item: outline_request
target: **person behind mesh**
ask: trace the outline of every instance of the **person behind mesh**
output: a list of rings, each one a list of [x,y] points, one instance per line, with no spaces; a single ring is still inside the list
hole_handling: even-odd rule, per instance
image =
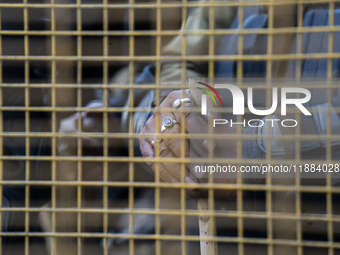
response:
[[[116,95],[114,92],[109,101],[111,106],[117,106],[115,102],[125,102],[121,106],[127,108],[130,104],[129,100],[133,100],[133,107],[150,108],[148,112],[134,112],[132,124],[127,111],[122,114],[120,122],[122,132],[128,132],[131,124],[135,134],[141,133],[141,137],[134,143],[135,155],[150,158],[155,157],[155,144],[159,142],[161,157],[167,158],[176,157],[181,158],[181,140],[175,136],[156,141],[157,138],[142,136],[146,134],[156,134],[156,114],[151,113],[156,104],[156,91],[141,89],[134,91],[133,98],[129,98],[127,93]],[[180,82],[192,77],[208,77],[209,62],[199,61],[195,62],[187,61],[161,62],[160,80],[162,85],[160,108],[178,108],[174,105],[179,99],[183,106],[188,108],[194,105],[194,101],[189,91],[175,90],[172,85],[177,86]],[[172,183],[185,182],[191,184],[209,181],[203,178],[195,178],[190,175],[190,167],[186,167],[185,180],[181,180],[181,164],[172,163],[165,161],[159,165],[160,176],[164,181]],[[239,10],[232,6],[215,7],[215,29],[239,29]],[[328,6],[320,5],[305,5],[303,21],[303,27],[328,26],[329,11]],[[248,29],[260,29],[268,27],[268,11],[267,7],[245,7],[243,26]],[[297,5],[279,5],[274,7],[274,28],[297,27]],[[309,127],[310,134],[317,135],[322,135],[327,128],[319,121],[320,109],[328,102],[318,98],[313,98],[309,107],[313,108],[315,112],[314,116],[301,119],[301,133],[305,132],[304,127]],[[324,59],[305,59],[300,66],[302,79],[327,79],[327,70]],[[267,38],[265,34],[254,34],[244,35],[243,55],[267,55]],[[209,8],[203,8],[194,9],[182,27],[183,31],[209,30]],[[185,54],[191,56],[202,56],[209,55],[209,35],[188,35],[186,41],[187,45]],[[216,55],[238,55],[238,48],[239,36],[235,35],[217,35],[214,39]],[[311,33],[304,37],[302,45],[302,52],[308,54],[328,52],[323,39],[329,35],[325,32],[316,35]],[[296,192],[283,192],[279,194],[273,194],[273,210],[278,212],[295,213]],[[296,52],[296,36],[289,34],[281,34],[273,37],[274,43],[273,54],[289,55]],[[243,191],[246,206],[245,210],[256,212],[266,212],[266,193],[259,191]],[[267,61],[242,61],[242,78],[262,78],[267,77]],[[296,77],[297,61],[293,59],[288,61],[278,61],[273,63],[270,76],[279,78]],[[312,193],[302,193],[303,207],[307,210],[325,214],[325,196]],[[264,159],[268,153],[273,152],[261,149],[256,139],[244,140],[242,149],[244,158],[253,159]],[[233,78],[237,76],[238,65],[237,60],[232,61],[215,61],[215,77]],[[274,224],[274,238],[295,239],[296,229],[295,221],[287,220]],[[167,119],[173,123],[162,130],[166,134],[181,134],[182,113],[174,111],[173,113],[159,113],[159,120]],[[321,142],[313,146],[307,145],[301,147],[301,154],[302,158],[321,159],[325,156],[325,144]],[[183,36],[179,35],[163,48],[162,55],[177,56],[183,56],[182,48]],[[213,145],[215,152],[224,152],[226,158],[236,158],[236,141],[231,140],[227,143],[217,143]],[[135,84],[148,84],[156,82],[155,78],[156,68],[148,65],[136,79]],[[234,201],[237,193],[231,189],[215,190],[214,194],[218,205],[225,204],[224,199]],[[185,114],[186,128],[194,125],[207,126],[206,120],[195,114]],[[202,189],[186,189],[188,198],[206,197],[209,191]],[[257,231],[246,232],[252,237],[267,237],[265,222]],[[207,157],[209,143],[203,142],[194,150],[202,157]],[[300,185],[313,185],[320,186],[325,185],[325,180],[304,179]],[[287,142],[281,155],[272,158],[283,158],[288,155],[296,155],[291,146]],[[339,106],[338,96],[340,92],[336,89],[332,93],[333,97],[330,106],[336,111]],[[295,247],[279,247],[276,254],[293,254],[297,252]],[[248,184],[256,184],[265,185],[266,179],[253,177],[253,179],[245,180]],[[334,60],[332,73],[334,78],[338,78],[340,67],[338,60]],[[291,186],[295,184],[294,180],[284,179],[272,184]],[[235,178],[214,179],[215,182],[224,184],[235,183]],[[320,236],[313,236],[309,238],[317,238],[326,236],[326,228],[310,226],[320,232]],[[334,12],[335,25],[340,24],[340,11],[336,8]],[[226,127],[220,132],[234,134],[238,133],[236,128]],[[337,141],[334,141],[332,158],[338,159]],[[143,169],[156,171],[156,165],[151,162],[147,166],[142,164]],[[258,130],[247,128],[243,132],[257,137]],[[172,189],[170,197],[180,200],[179,190]],[[337,114],[332,116],[332,121],[339,127]],[[332,185],[338,186],[338,179],[332,179]],[[263,249],[258,247],[254,251],[263,254]],[[285,134],[286,130],[279,129],[274,132]],[[340,47],[335,44],[334,51],[339,53]],[[167,123],[159,123],[159,131]],[[340,33],[334,33],[334,38],[338,37]],[[185,129],[189,134],[191,130]],[[333,201],[337,198],[334,194]]]

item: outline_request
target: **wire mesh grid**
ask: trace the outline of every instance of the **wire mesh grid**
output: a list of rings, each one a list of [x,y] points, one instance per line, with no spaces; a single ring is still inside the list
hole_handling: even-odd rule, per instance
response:
[[[336,254],[340,252],[339,235],[339,190],[337,178],[311,179],[296,178],[277,181],[267,177],[258,182],[248,182],[239,173],[233,182],[225,183],[211,177],[199,183],[187,182],[188,165],[196,160],[188,157],[186,141],[194,136],[187,132],[187,114],[181,114],[179,133],[160,132],[164,114],[183,113],[185,108],[174,110],[171,106],[162,104],[170,92],[178,90],[182,98],[187,97],[188,78],[198,74],[211,79],[217,76],[218,62],[232,63],[232,77],[243,89],[250,85],[244,81],[249,63],[256,72],[262,72],[263,86],[259,88],[265,96],[263,105],[267,110],[271,105],[271,91],[274,78],[289,76],[297,84],[307,77],[313,80],[312,89],[326,91],[324,103],[332,102],[338,87],[337,61],[340,57],[337,39],[340,29],[337,19],[337,1],[314,0],[280,1],[159,1],[64,0],[38,1],[1,1],[0,33],[0,133],[1,177],[0,194],[1,254],[24,254],[85,254],[89,253],[110,254],[251,254]],[[291,165],[337,165],[339,152],[332,142],[339,140],[339,135],[334,131],[328,107],[325,135],[307,133],[299,128],[292,134],[285,134],[279,139],[292,141],[295,155],[288,160]],[[286,164],[288,159],[273,156],[269,140],[273,135],[265,135],[267,152],[262,158],[245,158],[243,141],[259,138],[256,134],[245,134],[240,124],[233,134],[215,134],[210,124],[210,133],[196,136],[210,141],[208,155],[198,160],[207,163],[217,163],[213,156],[212,140],[235,141],[234,156],[218,159],[218,163],[241,165],[253,164],[254,160],[259,164]],[[161,143],[156,143],[153,157],[141,157],[136,150],[138,138],[154,139],[155,134],[165,140],[176,139],[180,152],[178,157],[165,157]],[[316,141],[323,140],[322,156],[307,157],[301,153],[304,141]],[[320,17],[311,25],[304,25],[309,10],[326,10],[328,22],[318,24]],[[262,27],[249,27],[245,20],[256,13],[251,8],[258,9],[255,16],[267,15],[266,25]],[[220,53],[220,45],[227,36],[237,38],[235,52]],[[203,189],[207,200],[201,199],[205,206],[197,209],[196,198],[187,198],[188,189],[193,190]],[[154,119],[153,133],[140,135],[139,117],[144,125],[151,112]],[[179,178],[171,182],[163,182],[166,164],[180,170]],[[308,50],[306,36],[313,42],[313,34],[325,36],[315,42],[317,50]],[[229,200],[215,198],[216,192],[235,191],[235,196]],[[199,233],[199,219],[208,221],[207,233]],[[146,70],[152,73],[154,79],[144,78],[140,83],[140,74]],[[249,43],[253,34],[265,38],[265,43],[257,38],[253,44]],[[302,114],[295,109],[296,121],[302,123]],[[318,67],[306,71],[309,62]],[[264,70],[255,69],[262,63],[266,66]],[[231,113],[233,108],[227,106],[224,111]],[[211,115],[207,123],[214,122]],[[230,28],[236,20],[236,28]],[[204,243],[210,247],[204,251]],[[146,164],[152,165],[154,173]],[[239,115],[236,121],[243,122]]]

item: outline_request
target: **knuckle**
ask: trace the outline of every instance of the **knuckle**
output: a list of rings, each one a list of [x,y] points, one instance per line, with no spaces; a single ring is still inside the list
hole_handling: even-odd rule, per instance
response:
[[[180,142],[181,142],[179,138],[170,138],[166,140],[167,145],[171,148],[176,148],[176,147],[180,148]]]
[[[187,112],[185,112],[184,115],[186,120],[189,121],[191,118],[192,120],[193,114],[189,111]]]
[[[154,171],[155,171],[155,161],[152,160],[154,158],[153,155],[152,155],[148,152],[144,150],[144,152],[142,149],[142,154],[144,158],[148,159],[152,159],[150,160],[152,161],[148,161],[146,162],[149,167]]]
[[[164,157],[167,156],[168,152],[168,148],[163,146],[160,148],[160,149],[159,153],[160,157]]]
[[[173,101],[177,99],[182,98],[183,95],[182,90],[178,90],[171,92],[166,99],[167,102],[168,100],[168,103],[172,105]]]
[[[181,92],[180,90],[178,90],[171,92],[169,95],[169,97],[174,98],[176,98],[180,96]]]
[[[146,147],[141,146],[141,152],[144,158],[153,158],[153,155],[151,155],[150,151],[146,149],[144,148]]]
[[[171,127],[166,129],[166,134],[172,135],[176,136],[175,135],[180,133],[180,127],[177,123],[176,125],[174,125]]]
[[[188,102],[185,107],[186,108],[176,109],[175,109],[174,113],[176,117],[176,118],[178,121],[182,121],[182,117],[184,116],[185,120],[189,114],[190,117],[190,106],[187,106]]]

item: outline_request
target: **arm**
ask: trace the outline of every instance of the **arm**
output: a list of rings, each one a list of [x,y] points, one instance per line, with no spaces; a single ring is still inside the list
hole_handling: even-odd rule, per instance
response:
[[[187,20],[182,25],[179,35],[173,38],[171,42],[163,48],[162,55],[171,56],[205,56],[209,55],[209,35],[189,35],[187,36],[185,52],[183,52],[183,37],[181,33],[193,31],[205,30],[209,30],[209,8],[196,8],[189,16]],[[171,86],[171,84],[177,84],[182,81],[186,81],[187,79],[192,77],[207,76],[208,70],[207,62],[181,62],[166,62],[162,64],[161,75],[161,83],[167,86]],[[215,15],[215,28],[228,28],[230,25],[236,14],[236,7],[218,7],[214,9]],[[223,38],[223,35],[215,35],[215,50]],[[166,96],[172,91],[166,90],[161,92],[161,96]],[[183,71],[185,71],[185,76],[183,77]],[[181,65],[185,63],[185,68]]]
[[[209,29],[209,8],[201,8],[197,8],[191,13],[186,21],[182,25],[179,35],[173,38],[171,42],[163,48],[162,55],[171,56],[194,55],[199,55],[203,56],[209,54],[209,35],[188,35],[186,42],[186,52],[182,52],[183,37],[180,32],[205,30]],[[161,84],[168,88],[161,90],[161,102],[172,92],[171,85],[177,85],[182,82],[191,77],[207,76],[207,64],[203,62],[183,62],[178,61],[174,62],[168,62],[162,63],[161,70]],[[230,25],[236,14],[236,7],[219,7],[215,9],[215,28],[228,28]],[[140,133],[144,127],[150,116],[148,113],[139,112],[134,115],[134,130],[136,133]],[[143,101],[137,106],[142,107],[154,107],[155,103],[155,98],[154,91],[149,91],[147,95],[143,95]],[[150,78],[154,72],[150,71],[151,68],[144,70],[141,76],[146,76],[142,79],[148,83],[155,83],[155,80]],[[128,117],[123,115],[122,130],[128,130],[128,126],[127,122]],[[215,36],[215,44],[219,45],[223,36]],[[136,155],[141,155],[138,142],[135,145]],[[140,76],[136,79],[136,83],[144,83],[139,80]],[[184,73],[185,77],[181,77]],[[185,63],[184,67],[181,65]]]

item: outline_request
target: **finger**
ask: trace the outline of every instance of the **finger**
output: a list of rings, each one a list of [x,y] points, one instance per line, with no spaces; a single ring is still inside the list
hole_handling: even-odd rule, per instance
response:
[[[189,98],[190,102],[183,104],[179,110],[175,109],[174,113],[176,120],[182,122],[183,120],[183,114],[186,121],[186,125],[185,129],[188,133],[195,134],[209,134],[209,125],[208,127],[210,116],[212,114],[206,115],[202,115],[192,110],[197,107],[195,103],[196,102],[191,94],[191,92],[189,89],[185,91],[185,97]],[[214,150],[216,146],[215,140],[207,139],[196,140],[200,146],[207,151],[211,149]],[[169,97],[174,94],[173,98],[179,99],[183,97],[183,93],[180,91],[170,93]],[[221,113],[214,113],[213,116],[215,118],[220,118]],[[208,100],[208,104],[213,106],[212,100],[209,96]],[[183,112],[183,108],[184,109],[188,110]]]
[[[90,108],[86,111],[81,112],[82,124],[82,131],[87,132],[102,132],[103,112],[99,111],[94,111],[90,109],[101,108],[103,107],[103,102],[102,102],[98,100],[92,100],[87,106],[86,104],[86,108]]]
[[[216,146],[214,140],[205,139],[191,138],[190,141],[190,159],[199,158],[208,158],[209,154],[209,149],[214,150]],[[186,116],[186,130],[191,134],[204,134],[208,133],[208,126],[206,122],[196,113],[186,113],[185,118]],[[200,178],[205,177],[206,173],[200,172],[196,172],[192,168],[188,167],[196,178]],[[173,143],[178,147],[177,143],[181,141],[174,141],[175,139],[172,140],[169,140]],[[172,148],[171,144],[168,146]]]
[[[148,162],[147,161],[148,166],[156,173],[156,171],[158,171],[161,179],[167,182],[171,182],[174,177],[164,166],[163,164],[157,163],[153,160]],[[154,149],[150,143],[147,138],[139,138],[140,147],[143,157],[149,159],[155,159],[155,156]],[[158,168],[157,166],[158,164]]]
[[[164,134],[171,135],[170,137],[164,137],[163,142],[164,140],[165,145],[170,149],[175,157],[180,158],[185,158],[188,154],[189,156],[190,148],[189,140],[181,138],[177,135],[181,133],[181,126],[178,124],[172,125],[174,126],[169,127],[165,130]],[[190,163],[186,163],[185,166],[188,169],[190,169]],[[182,154],[182,146],[184,143],[184,151]]]
[[[102,118],[103,112],[99,111],[91,111],[91,107],[92,109],[97,108],[102,108],[103,106],[103,102],[98,100],[92,100],[88,105],[87,103],[86,108],[90,108],[88,110],[81,113],[82,117],[82,118],[89,117],[98,118]]]
[[[154,150],[151,144],[148,140],[147,138],[143,137],[139,137],[139,143],[141,152],[144,158],[153,158],[155,157]]]
[[[182,126],[175,124],[166,128],[164,134],[172,134],[174,135],[168,138],[164,138],[165,143],[167,144],[172,151],[176,157],[180,158],[183,157],[182,150],[182,146],[184,142],[185,150],[185,155],[189,155],[192,158],[207,157],[207,153],[209,146],[206,140],[205,142],[200,141],[199,143],[197,139],[191,139],[191,143],[187,140],[181,138],[176,134],[180,134],[182,131]],[[191,124],[186,126],[188,131],[191,132],[190,127],[192,122],[192,126],[200,126],[207,129],[205,121],[201,118],[200,118],[198,114],[190,114],[190,112],[185,114],[186,120]],[[177,122],[181,122],[183,113],[173,112],[175,117],[177,113]],[[174,93],[168,96],[175,98],[183,93],[177,93],[177,95],[173,96]],[[185,167],[190,171],[190,164],[188,162]],[[161,118],[166,117],[170,117],[163,114],[162,113]],[[190,103],[185,104],[190,106]],[[204,131],[208,133],[208,130]],[[197,120],[194,119],[197,118]],[[206,148],[203,147],[206,146]]]
[[[188,110],[184,112],[178,111],[174,111],[175,118],[178,122],[182,123],[184,117],[185,123],[185,129],[187,133],[194,134],[207,134],[209,133],[209,129],[208,122],[198,113],[193,112],[190,110],[193,106],[193,104],[191,103],[186,103],[184,107]],[[204,152],[202,151],[209,151],[210,145],[211,143],[211,149],[214,150],[216,146],[214,141],[213,140],[205,139],[191,139],[192,144],[192,148],[196,150],[197,153],[200,154]]]
[[[176,137],[177,131],[180,127],[175,127],[180,125],[176,125],[173,127],[171,127],[164,132],[164,133],[169,134],[173,134],[175,135],[168,138],[164,138],[162,142],[163,143],[164,142],[168,148],[169,149],[170,149],[174,156],[178,158],[183,158],[182,149],[182,143],[184,143],[185,148],[185,152],[184,157],[189,158],[200,158],[204,156],[208,156],[206,152],[201,152],[199,156],[194,149],[193,151],[190,147],[189,141],[185,139],[185,140],[182,139],[177,136]],[[200,172],[196,173],[192,171],[190,163],[185,163],[185,167],[187,171],[186,177],[190,173],[190,169],[193,174],[194,174],[196,178],[201,178],[205,176],[206,174]],[[169,163],[166,168],[170,170],[168,171],[174,172],[175,166],[172,167]],[[177,173],[173,173],[176,177],[177,180],[180,180],[180,177],[178,177]],[[161,150],[163,147],[165,151],[166,149],[167,148],[162,145]],[[161,157],[165,156],[166,155],[161,155]]]
[[[203,194],[201,189],[192,188],[188,188],[187,190],[186,188],[186,196],[189,198],[198,198],[203,197]],[[199,181],[197,179],[190,177],[186,177],[185,180],[186,183],[189,184],[197,184]]]
[[[204,193],[203,195],[202,190],[193,188],[188,188],[184,191],[186,192],[186,197],[191,198],[199,198],[204,196]],[[198,181],[187,176],[185,179],[185,183],[191,184],[195,184],[199,182]],[[172,183],[181,183],[180,181],[174,180],[173,179]]]
[[[174,158],[176,158],[176,156],[163,140],[162,142],[158,143],[160,145],[155,147],[155,152],[158,148],[159,150],[159,155],[163,160],[163,161],[160,168],[160,174],[162,179],[168,182],[172,182],[175,180],[172,180],[173,178],[178,181],[180,181],[182,176],[182,163],[171,162],[167,162],[167,159]],[[185,176],[189,176],[189,171],[187,167],[184,168],[185,173],[184,174]]]
[[[90,102],[86,105],[86,107],[91,108],[98,108],[103,107],[103,101],[98,100],[94,100]]]
[[[186,197],[194,199],[202,198],[203,197],[207,197],[206,191],[205,193],[204,190],[196,189],[192,189],[194,190],[187,189],[186,192]]]
[[[82,118],[82,131],[85,132],[102,132],[103,130],[102,126],[103,122],[102,118],[86,117],[84,118]]]
[[[169,127],[166,127],[164,134],[173,134],[173,136],[169,137],[164,137],[163,141],[164,141],[173,153],[177,158],[181,158],[183,157],[182,150],[182,146],[184,142],[184,149],[185,147],[184,155],[189,155],[190,148],[190,144],[188,140],[178,137],[180,136],[177,135],[182,133],[181,126],[178,120],[176,120],[175,115],[170,113],[155,113],[150,119],[147,124],[150,126],[154,125],[153,131],[154,133],[156,129],[161,130],[164,123],[163,124],[164,119],[169,118],[175,121],[177,121],[177,123]],[[158,115],[161,122],[162,123],[158,123],[159,127],[156,126],[156,119]],[[163,102],[161,105],[163,107],[169,107],[170,103],[168,102],[167,104]],[[188,162],[186,165],[186,169],[190,169],[190,165]],[[149,142],[152,143],[153,139],[149,137]],[[172,94],[168,96],[171,98],[175,93],[170,93]],[[200,151],[201,155],[204,151]],[[179,94],[178,91],[177,94]]]
[[[181,157],[181,149],[180,144],[173,143],[172,150],[165,141],[165,140],[171,143],[171,140],[174,139],[178,140],[179,126],[177,124],[167,128],[171,129],[174,137],[162,139],[154,148],[151,144],[153,142],[155,143],[152,138],[140,138],[140,145],[143,155],[155,157],[155,151],[159,149],[159,156],[165,160],[162,164],[159,164],[159,173],[161,178],[167,182],[171,182],[180,180],[181,176],[181,164],[172,162],[165,162],[167,158],[172,158]],[[145,127],[141,133],[141,135],[149,133],[154,133],[156,128],[155,124],[156,122],[156,114],[154,114],[148,121]],[[153,171],[156,171],[156,164],[150,161],[149,165]],[[162,119],[169,117],[169,114],[161,114],[160,117]],[[188,176],[189,172],[186,168],[187,173],[186,173]],[[189,144],[187,142],[187,148],[189,148]],[[189,169],[189,164],[185,166]],[[164,133],[168,132],[166,129]]]
[[[185,119],[186,123],[185,122],[187,132],[191,134],[195,134],[204,135],[209,133],[209,129],[208,124],[204,118],[198,113],[194,113],[189,111],[190,112],[181,113],[177,113],[178,118],[182,119],[184,114]],[[197,138],[190,138],[190,159],[199,158],[209,158],[209,151],[214,151],[216,144],[213,139],[201,138],[203,139]],[[198,178],[198,179],[206,177],[206,172],[196,172],[194,167],[193,169],[189,168],[194,177]],[[191,105],[188,102],[187,105]],[[198,193],[196,192],[190,192],[193,193]],[[202,166],[204,167],[204,163]]]
[[[78,132],[77,128],[77,124],[78,114],[76,113],[66,118],[61,120],[59,130],[59,132],[64,133],[76,133]]]
[[[215,198],[226,199],[235,199],[237,197],[237,193],[235,189],[231,190],[215,190],[214,192],[214,196]]]
[[[227,189],[228,188],[228,184],[234,184],[238,181],[237,180],[235,177],[231,176],[231,178],[224,178],[214,179],[214,183],[223,184],[225,185],[226,189],[216,189],[214,191],[214,196],[215,198],[226,199],[235,199],[237,195],[237,193],[235,189]],[[200,183],[209,183],[209,179],[208,178],[202,179],[204,178],[200,179],[199,178]],[[204,196],[207,196],[208,194],[208,190],[204,189],[201,190],[201,191]]]
[[[152,116],[146,123],[145,127],[143,129],[139,135],[138,139],[141,153],[144,158],[154,158],[155,156],[154,149],[152,145],[151,144],[151,140],[147,137],[143,136],[146,134],[155,133],[151,130],[155,127],[154,120],[154,116]],[[150,167],[153,171],[155,170],[152,162],[147,162]]]
[[[207,170],[207,165],[202,163],[198,163],[200,164],[194,164],[196,165],[192,166],[191,172],[192,176],[196,177],[199,181],[200,180],[203,178],[208,178],[209,176],[209,172]]]

